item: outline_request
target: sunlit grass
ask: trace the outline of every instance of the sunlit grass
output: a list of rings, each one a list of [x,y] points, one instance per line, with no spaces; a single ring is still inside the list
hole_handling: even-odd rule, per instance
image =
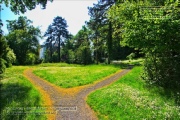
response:
[[[64,88],[68,88],[78,86],[80,86],[93,83],[93,82],[103,78],[111,74],[116,72],[116,71],[120,70],[120,67],[111,65],[91,65],[85,66],[75,65],[71,65],[63,67],[62,68],[60,64],[57,64],[57,68],[55,65],[47,67],[36,67],[34,71],[35,74],[48,81],[56,85],[60,86]]]
[[[87,102],[97,114],[99,119],[116,120],[122,120],[126,119],[131,120],[154,119],[167,119],[176,120],[180,118],[180,107],[179,107],[174,103],[174,99],[168,99],[162,94],[163,90],[159,88],[155,87],[151,88],[147,88],[146,84],[139,76],[142,71],[142,67],[135,67],[131,72],[126,75],[121,79],[109,86],[105,88],[103,88],[92,93],[88,96]]]
[[[35,66],[38,67],[77,67],[82,65],[74,64],[60,63],[43,63]]]
[[[37,113],[37,109],[31,109],[38,106],[41,106],[43,103],[43,101],[40,94],[36,89],[23,75],[23,71],[29,67],[25,66],[27,67],[19,66],[14,66],[10,68],[7,68],[3,78],[1,81],[1,87],[0,91],[1,95],[0,109],[1,115],[1,120],[30,120],[35,119],[42,120],[46,119],[46,118],[45,114],[35,114]],[[42,109],[41,112],[43,112]]]

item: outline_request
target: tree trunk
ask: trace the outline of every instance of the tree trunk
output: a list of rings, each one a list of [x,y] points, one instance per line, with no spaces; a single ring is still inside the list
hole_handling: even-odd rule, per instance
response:
[[[61,61],[60,54],[60,34],[58,37],[59,41],[58,42],[58,61],[60,62]]]
[[[109,22],[109,26],[108,35],[107,45],[108,49],[108,64],[110,64],[112,52],[112,26],[111,22]]]
[[[50,46],[50,62],[54,61],[52,59],[52,41],[51,39]]]
[[[97,46],[98,43],[98,39],[96,35],[96,64],[98,64],[98,44]]]

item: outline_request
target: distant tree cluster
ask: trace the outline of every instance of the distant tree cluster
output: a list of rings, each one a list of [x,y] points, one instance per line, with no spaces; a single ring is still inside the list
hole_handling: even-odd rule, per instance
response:
[[[109,0],[111,1],[98,1],[98,3],[93,6],[88,8],[89,10],[90,20],[86,22],[86,24],[81,28],[83,29],[79,30],[77,34],[73,36],[74,35],[66,34],[68,33],[66,29],[65,29],[67,26],[66,22],[63,22],[62,18],[58,16],[54,18],[53,22],[48,28],[44,36],[47,37],[46,42],[46,48],[47,48],[45,56],[45,61],[48,62],[60,62],[58,61],[71,63],[86,64],[104,62],[105,62],[110,65],[111,60],[127,59],[126,58],[127,56],[133,52],[135,53],[137,58],[139,55],[139,50],[134,50],[134,48],[131,48],[127,46],[125,47],[120,46],[120,42],[121,38],[119,34],[115,29],[114,24],[116,24],[116,22],[115,21],[111,21],[108,17],[108,12],[112,5],[113,6],[116,2],[113,0]],[[61,29],[57,29],[59,24],[60,28],[61,25]],[[63,31],[65,32],[64,36],[62,36]],[[58,19],[62,19],[60,20],[58,22]],[[59,57],[60,55],[60,58],[56,58]],[[56,31],[59,30],[58,32]]]
[[[67,25],[66,20],[59,16],[58,16],[54,18],[53,22],[48,28],[44,35],[46,37],[47,37],[45,45],[46,46],[45,61],[48,62],[64,62],[71,63],[88,64],[92,62],[91,60],[91,56],[90,43],[88,36],[88,31],[86,27],[84,25],[82,29],[74,36],[69,33],[67,29],[68,26]]]
[[[16,60],[14,64],[21,65],[34,64],[39,63],[39,50],[40,48],[39,41],[38,41],[41,37],[41,33],[39,29],[40,28],[36,28],[32,25],[32,21],[31,21],[25,17],[21,16],[17,19],[19,20],[6,21],[8,22],[7,28],[8,26],[9,34],[6,36],[7,42],[10,48],[13,49],[13,50],[16,55]]]

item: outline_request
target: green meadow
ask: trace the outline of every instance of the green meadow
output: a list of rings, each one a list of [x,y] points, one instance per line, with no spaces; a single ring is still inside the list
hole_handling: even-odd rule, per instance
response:
[[[164,90],[158,87],[148,87],[144,81],[143,80],[142,81],[140,76],[142,72],[142,67],[135,67],[131,71],[116,82],[109,86],[103,88],[91,93],[87,98],[87,102],[90,106],[96,113],[99,119],[102,120],[139,120],[148,119],[171,120],[178,120],[180,117],[180,107],[174,103],[174,98],[169,98],[166,94]]]
[[[10,68],[7,68],[6,71],[3,76],[4,77],[1,81],[1,99],[0,106],[1,120],[33,120],[37,119],[40,120],[44,120],[46,119],[46,115],[44,114],[35,114],[37,113],[44,112],[43,110],[39,111],[36,107],[42,106],[44,101],[42,99],[41,95],[37,89],[23,76],[23,71],[29,67],[21,66],[14,66]]]
[[[65,64],[52,64],[52,66],[49,66],[49,64],[43,64],[39,67],[36,67],[34,70],[34,74],[54,84],[63,88],[68,88],[85,85],[94,83],[94,82],[103,78],[120,70],[120,66],[108,65],[91,65],[85,66],[75,65],[69,64],[71,65]],[[50,67],[47,67],[48,66]]]
[[[59,63],[45,63],[35,66],[14,66],[10,68],[7,68],[2,80],[1,81],[1,120],[14,119],[21,119],[30,120],[35,119],[42,120],[46,119],[46,114],[18,114],[17,111],[21,112],[20,108],[33,108],[37,106],[42,106],[44,102],[39,92],[23,75],[23,71],[31,67],[34,71],[33,72],[40,77],[52,83],[61,87],[66,88],[91,84],[122,69],[127,67],[129,65],[137,65],[130,72],[114,83],[109,86],[99,89],[93,92],[87,97],[86,101],[95,112],[100,120],[122,120],[126,119],[130,120],[153,119],[163,119],[176,120],[180,118],[180,109],[178,105],[174,102],[176,98],[168,97],[163,89],[159,87],[146,85],[148,84],[140,78],[143,70],[141,64],[144,60],[134,60],[132,61],[123,61],[119,64],[113,65],[87,65],[87,66],[71,64]],[[25,109],[26,112],[33,113],[38,113],[38,109]]]

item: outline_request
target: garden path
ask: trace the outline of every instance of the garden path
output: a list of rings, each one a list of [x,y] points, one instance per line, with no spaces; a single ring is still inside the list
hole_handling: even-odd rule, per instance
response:
[[[108,85],[116,81],[120,78],[125,74],[130,71],[130,69],[126,69],[122,70],[119,71],[114,74],[107,77],[98,82],[96,82],[93,84],[86,85],[72,88],[61,88],[47,81],[40,78],[33,74],[32,69],[28,69],[24,71],[24,76],[29,79],[34,86],[39,90],[42,95],[42,96],[45,101],[46,114],[48,114],[48,120],[96,120],[98,119],[94,111],[90,108],[86,102],[86,98],[91,92]]]

